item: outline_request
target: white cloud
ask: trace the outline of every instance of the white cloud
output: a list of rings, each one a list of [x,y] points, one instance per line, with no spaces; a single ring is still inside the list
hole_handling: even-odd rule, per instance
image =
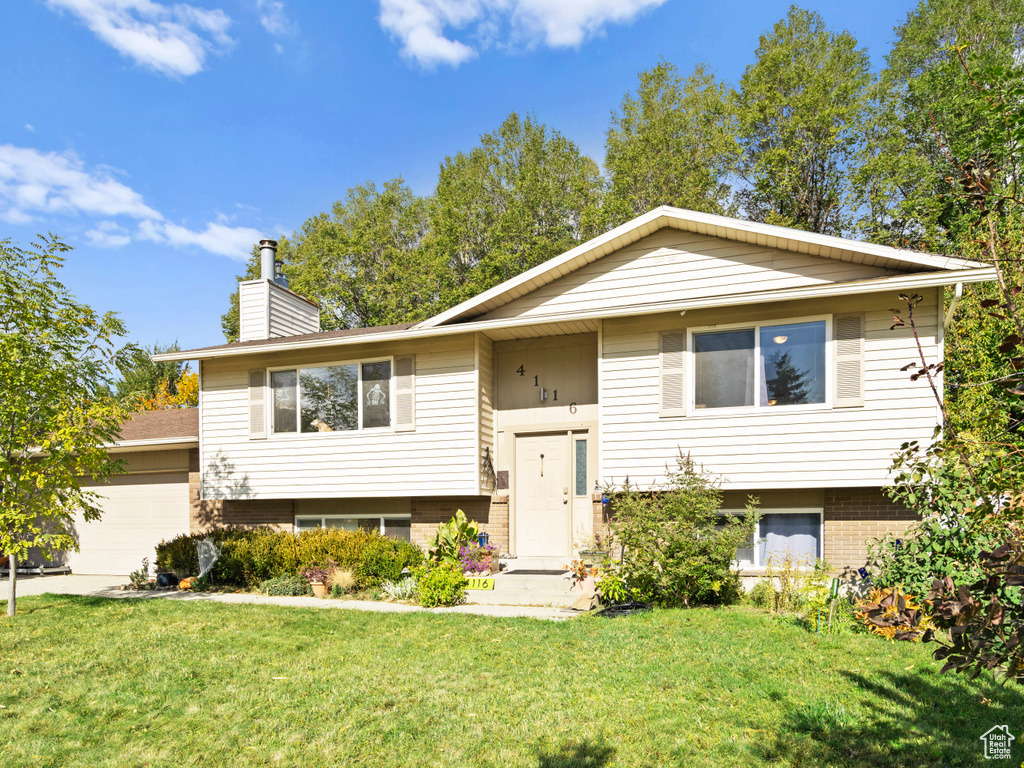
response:
[[[137,219],[162,218],[159,213],[145,204],[141,195],[113,178],[107,170],[86,171],[82,162],[74,152],[56,153],[43,153],[35,149],[0,144],[0,214],[8,220],[30,218],[33,213],[81,213],[109,217],[122,215]]]
[[[284,2],[280,0],[255,0],[260,23],[269,34],[275,36],[286,36],[294,34],[298,31],[297,26],[287,15]]]
[[[577,47],[590,37],[601,33],[605,25],[613,23],[628,23],[645,11],[662,5],[667,0],[559,0],[555,3],[548,0],[517,0],[513,14],[513,25],[519,34],[531,41],[541,40],[550,47]]]
[[[167,221],[161,213],[146,204],[140,194],[111,176],[114,170],[104,166],[88,168],[74,152],[47,153],[31,148],[0,145],[0,221],[18,225],[28,224],[41,216],[63,215],[97,217],[101,219],[84,233],[91,244],[104,247],[121,247],[136,239],[165,243],[177,247],[193,246],[214,254],[241,260],[248,258],[252,245],[263,236],[257,229],[229,226],[227,217],[218,214],[215,221],[198,230]],[[116,218],[137,221],[135,235]]]
[[[644,11],[658,7],[668,0],[380,0],[380,23],[382,28],[400,41],[402,55],[428,68],[441,64],[456,66],[476,56],[478,48],[494,45],[506,47],[517,45],[528,47],[543,44],[552,47],[577,47],[590,37],[602,33],[607,24],[629,22]],[[501,30],[508,27],[507,40],[502,39]],[[455,39],[457,33],[469,43]]]
[[[86,231],[85,235],[88,237],[91,244],[98,247],[119,247],[127,245],[132,241],[128,231],[113,221],[100,221],[94,229]]]
[[[26,123],[24,127],[27,131],[31,132],[35,132],[35,128],[30,124]]]
[[[142,221],[139,226],[139,238],[148,240],[167,243],[176,247],[189,246],[196,246],[207,252],[243,261],[249,257],[253,244],[259,241],[263,236],[259,230],[243,227],[232,227],[219,223],[208,223],[202,231],[192,230],[186,227],[168,222]]]
[[[401,55],[416,59],[422,66],[431,67],[443,62],[455,66],[476,56],[476,52],[466,44],[446,38],[443,33],[446,27],[460,28],[480,17],[483,11],[482,4],[476,0],[381,0],[380,24],[384,29],[398,38],[402,43]]]
[[[234,41],[225,33],[232,20],[220,9],[206,10],[182,3],[170,6],[151,0],[47,0],[50,7],[70,12],[77,17],[97,36],[122,54],[145,66],[172,77],[192,75],[203,69],[207,54],[221,52]]]

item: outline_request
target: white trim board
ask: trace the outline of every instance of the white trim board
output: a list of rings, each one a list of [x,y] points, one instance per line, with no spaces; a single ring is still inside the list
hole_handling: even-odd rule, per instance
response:
[[[528,318],[469,322],[452,325],[428,327],[420,325],[405,330],[337,337],[322,337],[290,342],[284,339],[265,343],[163,353],[152,357],[155,362],[199,360],[384,342],[482,332],[490,330],[536,327],[573,321],[635,316],[730,306],[758,304],[904,290],[949,285],[959,282],[966,283],[987,282],[995,279],[995,269],[991,266],[953,271],[931,272],[778,290],[733,294],[716,297],[611,309],[545,315]]]

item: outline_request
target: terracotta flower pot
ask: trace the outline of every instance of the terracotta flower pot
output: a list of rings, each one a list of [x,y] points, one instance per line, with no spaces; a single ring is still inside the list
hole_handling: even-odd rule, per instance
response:
[[[314,597],[322,597],[326,596],[327,592],[327,585],[322,582],[314,582],[311,584],[313,593]]]

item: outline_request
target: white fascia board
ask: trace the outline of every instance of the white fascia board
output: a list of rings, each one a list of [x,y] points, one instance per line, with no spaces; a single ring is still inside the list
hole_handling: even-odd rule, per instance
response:
[[[615,246],[613,251],[667,226],[690,232],[690,224],[805,243],[821,248],[836,249],[869,255],[923,267],[942,270],[984,268],[985,264],[943,255],[939,256],[793,229],[671,207],[662,206],[570,250],[418,324],[415,328],[435,327],[455,319],[535,279],[547,277],[545,284],[561,277],[560,268],[586,254],[597,251],[621,238],[625,241]],[[650,232],[641,232],[647,227],[654,227]]]
[[[110,452],[142,451],[147,450],[165,450],[198,447],[199,437],[190,437],[158,438],[142,440],[121,441],[105,444],[104,447]]]
[[[301,341],[258,344],[242,347],[222,347],[207,351],[197,350],[163,353],[152,357],[157,362],[199,360],[386,342],[484,332],[491,330],[550,325],[573,321],[647,315],[676,311],[756,304],[905,290],[965,283],[993,281],[997,275],[994,267],[902,275],[788,289],[728,294],[720,296],[609,309],[601,309],[497,320],[471,322],[435,327],[414,327],[401,331],[343,337],[305,339]]]

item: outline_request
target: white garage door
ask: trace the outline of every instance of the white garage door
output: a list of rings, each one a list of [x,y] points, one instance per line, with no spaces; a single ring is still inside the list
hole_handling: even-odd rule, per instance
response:
[[[100,504],[103,512],[100,520],[88,522],[76,518],[75,527],[81,551],[67,553],[67,563],[75,574],[126,575],[139,568],[143,557],[148,557],[152,565],[155,559],[155,545],[164,540],[189,531],[188,473],[183,471],[124,475],[116,477],[108,484],[88,487],[104,497]]]

